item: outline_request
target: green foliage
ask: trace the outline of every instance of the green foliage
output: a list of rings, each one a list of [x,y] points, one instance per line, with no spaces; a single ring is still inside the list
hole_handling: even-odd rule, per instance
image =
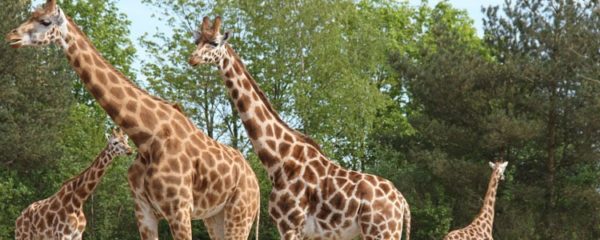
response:
[[[13,171],[4,168],[0,168],[0,204],[3,206],[0,210],[0,239],[13,239],[15,220],[20,214],[22,210],[19,206],[23,204],[27,204],[31,200],[29,196],[34,194],[32,189],[19,181],[19,176]]]
[[[500,158],[510,161],[507,181],[500,184],[494,233],[495,238],[518,239],[595,239],[600,232],[596,215],[584,214],[600,207],[598,168],[597,136],[592,137],[588,133],[598,131],[598,126],[590,120],[599,118],[598,111],[589,111],[598,107],[598,94],[589,94],[600,86],[586,74],[596,74],[597,68],[589,63],[590,59],[598,59],[598,53],[593,46],[598,46],[596,27],[598,16],[592,12],[593,5],[567,1],[517,1],[514,5],[505,6],[503,15],[499,14],[497,7],[487,8],[486,35],[483,42],[476,37],[466,16],[442,3],[423,15],[424,35],[418,39],[413,54],[400,51],[391,58],[395,67],[403,77],[397,86],[406,90],[409,119],[417,134],[407,137],[391,135],[392,143],[406,141],[399,147],[389,146],[394,151],[404,152],[411,163],[426,164],[427,174],[435,180],[423,191],[434,195],[440,185],[444,199],[448,199],[452,210],[452,230],[470,223],[480,205],[480,201],[489,171],[478,170],[485,162]],[[419,157],[443,152],[434,160]],[[588,199],[583,205],[580,200],[583,195]],[[427,203],[421,200],[417,204]]]
[[[532,1],[528,2],[517,2],[504,8],[507,17],[498,16],[496,8],[487,8],[488,19],[486,27],[486,40],[495,53],[505,76],[509,76],[515,84],[528,91],[525,99],[521,99],[513,105],[523,112],[517,113],[520,119],[534,119],[539,127],[532,130],[527,147],[513,149],[516,159],[523,161],[515,180],[523,184],[532,185],[540,189],[536,198],[543,200],[538,203],[543,211],[536,220],[534,228],[541,239],[592,239],[600,237],[600,224],[596,215],[584,214],[600,207],[599,203],[598,187],[600,183],[598,160],[600,156],[597,148],[600,137],[589,133],[598,132],[600,127],[593,119],[600,119],[600,97],[597,93],[600,87],[600,83],[589,76],[598,76],[598,68],[594,63],[600,56],[596,48],[600,42],[597,30],[599,23],[595,3],[570,1]],[[531,181],[531,173],[538,176],[537,180]],[[504,24],[509,20],[517,23],[512,25]],[[516,203],[528,201],[519,199]],[[582,203],[581,198],[587,199]]]
[[[59,159],[60,153],[53,143],[58,140],[56,133],[64,123],[60,121],[68,114],[67,110],[72,100],[68,91],[68,82],[58,80],[66,77],[64,61],[60,57],[60,52],[54,49],[46,49],[42,51],[33,51],[33,49],[11,49],[8,44],[0,44],[0,130],[3,136],[0,140],[0,165],[25,170],[41,165],[52,165],[54,160]],[[27,4],[18,2],[5,4],[0,11],[0,33],[6,33],[15,28],[27,17]],[[51,74],[57,79],[48,79]]]

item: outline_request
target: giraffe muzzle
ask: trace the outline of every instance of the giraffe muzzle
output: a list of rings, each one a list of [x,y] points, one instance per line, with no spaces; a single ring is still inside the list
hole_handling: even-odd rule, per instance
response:
[[[190,65],[195,67],[196,66],[200,64],[200,62],[199,58],[193,56],[189,58],[188,62]]]
[[[9,43],[12,48],[19,48],[23,45],[22,42],[22,38],[19,36],[18,36],[17,32],[13,30],[6,36],[5,40]]]

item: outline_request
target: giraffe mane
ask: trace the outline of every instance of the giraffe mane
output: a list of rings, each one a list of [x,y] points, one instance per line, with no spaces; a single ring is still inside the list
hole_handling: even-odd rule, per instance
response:
[[[141,88],[132,82],[129,77],[125,76],[122,72],[116,69],[113,65],[108,62],[103,57],[99,59],[105,64],[105,66],[109,69],[119,77],[128,80],[124,82],[126,82],[129,86],[134,88],[145,94],[155,101],[163,102],[172,107],[176,110],[183,113],[183,111],[179,108],[167,101],[163,99],[153,95],[149,94],[149,92]],[[87,36],[70,17],[65,15],[67,20],[73,28],[69,29],[76,31],[78,35],[82,37],[81,39],[87,43],[94,53],[100,56],[103,55],[97,49]]]
[[[257,86],[256,82],[246,69],[245,64],[241,64],[244,74],[250,82],[254,91],[258,93],[259,97],[264,103],[268,110],[282,126],[291,132],[295,134],[302,140],[315,148],[321,155],[325,156],[320,147],[313,139],[307,136],[299,131],[292,128],[285,122],[281,119],[279,115],[272,106],[272,105],[262,90]],[[214,40],[215,36],[219,34],[221,23],[221,17],[219,16],[216,17],[213,24],[211,25],[209,17],[205,16],[203,19],[202,23],[199,27],[199,37],[195,41],[196,44],[202,43]],[[226,47],[229,54],[231,54],[239,63],[243,63],[240,58],[238,54],[233,50],[229,44],[225,44]]]
[[[320,147],[314,140],[301,132],[297,130],[292,128],[284,121],[281,118],[277,111],[275,110],[263,91],[258,87],[256,82],[253,77],[249,73],[244,64],[240,64],[243,68],[244,75],[248,78],[251,85],[254,90],[258,94],[259,98],[263,101],[268,111],[275,117],[276,121],[280,123],[283,126],[289,131],[297,135],[300,139],[304,141],[310,145],[316,148],[321,155],[325,156]],[[227,43],[227,50],[238,62],[242,63],[241,59],[235,51]]]
[[[82,171],[78,174],[77,175],[72,177],[65,181],[61,184],[61,188],[70,183],[77,180],[78,179],[83,175],[89,170],[92,168],[92,165],[89,165],[86,169]],[[100,157],[108,148],[108,146],[104,147],[106,148],[101,149],[103,150],[94,158],[94,161]]]

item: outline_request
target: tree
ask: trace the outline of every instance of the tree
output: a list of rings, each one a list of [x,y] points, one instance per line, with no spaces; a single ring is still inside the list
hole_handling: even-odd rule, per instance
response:
[[[444,236],[453,225],[466,225],[475,215],[481,206],[479,202],[466,203],[465,199],[479,199],[485,192],[485,186],[490,173],[482,167],[485,159],[495,155],[496,148],[480,141],[482,137],[491,135],[492,131],[473,131],[483,121],[489,113],[485,98],[479,77],[479,71],[487,62],[489,56],[483,44],[476,35],[471,20],[465,12],[454,9],[448,3],[442,2],[431,8],[424,4],[420,6],[414,16],[415,25],[403,48],[396,48],[391,57],[391,61],[399,76],[397,84],[390,84],[389,93],[396,102],[396,106],[381,113],[381,121],[372,135],[373,159],[381,159],[373,167],[375,171],[392,179],[408,198],[414,218],[413,225],[415,229],[422,229],[414,232],[413,237],[420,239],[438,239]],[[403,121],[406,116],[409,121]],[[395,170],[401,165],[401,170]]]
[[[51,163],[60,157],[60,152],[52,144],[58,140],[56,133],[63,124],[60,120],[68,114],[66,110],[72,101],[68,89],[68,81],[56,81],[52,78],[63,79],[68,75],[60,58],[60,52],[53,49],[49,49],[42,51],[34,51],[30,49],[15,50],[10,48],[8,44],[0,44],[0,88],[0,126],[3,136],[0,140],[0,162],[2,166],[22,170],[30,169],[41,164]],[[28,4],[20,2],[7,3],[1,11],[3,20],[0,24],[0,32],[6,33],[17,27],[28,14]]]
[[[484,163],[499,158],[510,161],[507,180],[500,185],[498,197],[494,236],[499,239],[593,239],[598,237],[598,217],[584,213],[598,208],[598,176],[597,125],[589,122],[597,118],[598,94],[589,94],[599,88],[591,76],[597,75],[597,32],[598,16],[592,13],[593,4],[584,4],[568,1],[519,1],[513,5],[509,3],[504,8],[505,17],[501,17],[497,7],[487,9],[485,42],[477,39],[467,17],[447,7],[447,3],[439,3],[433,12],[424,16],[434,20],[426,24],[426,31],[417,41],[417,49],[412,55],[400,51],[391,58],[401,78],[399,87],[405,89],[410,124],[416,129],[413,135],[405,136],[383,135],[380,141],[399,145],[390,147],[404,155],[415,169],[401,177],[408,178],[408,185],[418,184],[414,179],[425,179],[427,183],[417,195],[417,207],[431,198],[434,202],[433,207],[418,207],[417,214],[430,208],[439,226],[445,226],[444,212],[449,206],[452,229],[462,227],[471,221],[480,207],[489,172]],[[585,196],[585,204],[578,201]],[[422,224],[418,219],[415,228]]]
[[[531,174],[525,175],[517,175],[518,181],[527,182],[539,189],[538,194],[531,196],[539,199],[537,206],[541,212],[535,225],[541,239],[589,239],[598,238],[600,231],[598,216],[586,214],[600,207],[598,164],[599,155],[598,146],[600,128],[592,119],[599,119],[599,104],[600,95],[596,94],[600,84],[593,76],[598,76],[598,36],[599,17],[596,11],[597,3],[561,0],[551,1],[518,1],[514,3],[507,2],[503,8],[506,17],[498,15],[498,7],[487,8],[486,41],[494,50],[498,60],[515,81],[529,90],[526,117],[537,120],[540,127],[530,139],[529,148],[519,152],[519,157],[527,161],[520,167]],[[537,177],[532,182],[532,174]],[[579,199],[587,199],[583,203]],[[570,229],[566,231],[558,229]]]

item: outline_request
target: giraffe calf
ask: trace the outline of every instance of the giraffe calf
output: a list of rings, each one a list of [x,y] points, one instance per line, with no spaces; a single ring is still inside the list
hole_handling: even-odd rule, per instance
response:
[[[57,193],[50,197],[33,203],[26,208],[16,220],[15,239],[19,240],[40,239],[68,239],[70,240],[81,239],[86,225],[86,219],[83,210],[83,206],[85,202],[94,191],[104,174],[107,168],[115,157],[127,154],[131,154],[131,149],[128,143],[128,137],[124,133],[120,131],[113,131],[113,135],[108,138],[108,144],[96,158],[92,165],[77,176],[65,182]]]

